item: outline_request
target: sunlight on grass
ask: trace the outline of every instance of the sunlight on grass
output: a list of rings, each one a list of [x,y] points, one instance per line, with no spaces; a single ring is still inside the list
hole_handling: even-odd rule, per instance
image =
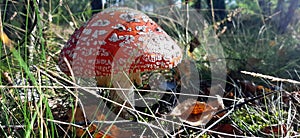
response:
[[[142,85],[137,85],[130,80],[130,76],[126,74],[124,80],[128,81],[132,87],[124,88],[118,85],[111,88],[96,86],[95,78],[83,78],[65,75],[57,65],[59,54],[72,33],[92,17],[92,12],[89,1],[49,1],[42,3],[24,0],[22,1],[6,1],[1,3],[0,60],[0,136],[7,137],[109,137],[137,137],[141,136],[158,137],[220,137],[296,137],[300,135],[300,121],[299,62],[300,24],[297,20],[291,22],[284,33],[277,32],[276,27],[272,21],[273,16],[277,17],[277,14],[265,18],[258,4],[247,0],[242,0],[246,3],[233,3],[227,7],[227,16],[223,19],[213,18],[210,9],[194,10],[196,1],[179,5],[169,5],[161,1],[149,1],[130,1],[127,6],[137,8],[145,7],[140,9],[157,23],[173,38],[183,51],[184,58],[183,62],[194,63],[194,65],[186,64],[182,69],[158,70],[141,73]],[[184,101],[177,100],[183,97],[205,102],[209,99],[218,99],[215,95],[210,95],[214,90],[218,92],[222,91],[221,100],[225,108],[213,112],[206,124],[197,126],[185,123],[189,121],[180,118],[182,114],[176,116],[170,115],[171,110]],[[135,94],[134,100],[145,107],[129,106],[131,97],[125,95],[126,100],[122,103],[113,100],[108,96],[111,91],[124,92],[129,91]],[[218,69],[212,70],[214,65],[223,64],[226,71],[220,73]],[[124,110],[130,115],[129,119],[120,118]],[[105,6],[115,6],[125,4],[110,2]],[[192,113],[197,107],[184,107]],[[197,114],[189,115],[189,119],[198,118]],[[213,84],[211,80],[216,80],[221,84]],[[226,74],[228,78],[222,78],[221,74]],[[196,77],[200,84],[193,82]],[[205,1],[200,4],[208,6]],[[220,62],[226,60],[226,65]],[[200,72],[195,75],[190,72]],[[190,90],[198,93],[189,93]],[[298,8],[295,13],[300,13]],[[300,18],[295,15],[295,19]]]

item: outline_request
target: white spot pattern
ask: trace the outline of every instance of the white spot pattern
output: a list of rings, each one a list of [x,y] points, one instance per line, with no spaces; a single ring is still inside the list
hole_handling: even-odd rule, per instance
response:
[[[101,27],[106,26],[110,24],[110,21],[105,19],[106,20],[102,20],[100,19],[90,25],[93,26],[91,27],[97,26]]]
[[[136,26],[136,30],[139,31],[145,32],[147,27],[144,25],[142,26]]]
[[[62,51],[61,55],[69,56],[72,60],[71,61],[72,69],[75,75],[86,76],[105,75],[111,71],[112,65],[117,66],[119,70],[124,69],[128,69],[138,55],[142,57],[140,64],[138,63],[139,69],[143,68],[152,69],[174,67],[181,59],[177,58],[174,65],[173,58],[182,56],[179,46],[159,27],[147,16],[140,12],[131,9],[118,7],[120,8],[113,7],[115,8],[107,9],[100,13],[95,15],[89,22],[84,25],[85,29],[80,33],[75,34],[75,38],[70,39],[72,43],[68,42],[67,44],[68,50]],[[120,48],[115,55],[118,55],[116,61],[113,61],[112,54],[107,46],[118,47]],[[59,61],[64,65],[60,65],[61,71],[67,71],[68,69],[66,63]],[[144,22],[151,25],[148,27],[146,25],[132,26],[127,24],[140,23]],[[124,35],[127,31],[132,33],[137,33],[133,35]],[[119,42],[115,45],[105,45],[111,42]],[[76,42],[76,46],[71,46]],[[117,33],[123,31],[123,33],[119,34]],[[173,64],[169,64],[171,60]],[[134,57],[130,56],[134,54]],[[162,62],[164,60],[167,62]],[[74,47],[74,49],[70,48]]]
[[[121,24],[117,24],[116,26],[112,26],[112,29],[118,29],[120,31],[125,31],[126,29],[126,27],[125,26]]]
[[[119,36],[115,33],[113,33],[111,37],[108,39],[112,42],[115,42],[119,40],[118,37]]]
[[[91,34],[92,30],[93,29],[84,29],[83,32],[84,35],[88,35]]]

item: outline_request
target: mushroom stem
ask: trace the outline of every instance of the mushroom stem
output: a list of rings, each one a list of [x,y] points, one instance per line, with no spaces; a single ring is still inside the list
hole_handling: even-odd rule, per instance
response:
[[[134,107],[134,102],[133,89],[129,89],[133,86],[130,85],[132,84],[128,79],[127,81],[126,76],[119,74],[117,75],[112,77],[111,75],[107,76],[96,76],[97,85],[101,87],[108,87],[112,88],[117,87],[115,88],[121,87],[119,88],[124,88],[124,90],[109,90],[108,97],[110,99],[121,104],[123,104],[128,107],[132,107],[132,104]],[[133,116],[129,114],[127,110],[121,108],[123,107],[112,103],[108,103],[107,106],[116,114],[120,113],[121,111],[120,116],[121,117],[125,119],[129,119]],[[133,79],[131,79],[132,82],[139,79],[139,73],[135,73],[131,75],[128,76]],[[132,75],[135,77],[131,77]]]
[[[111,87],[112,83],[112,79],[110,75],[108,76],[96,76],[97,86],[104,87]],[[140,86],[141,84],[142,86],[142,82],[141,75],[140,77],[141,72],[134,72],[136,73],[131,73],[129,76],[131,82],[134,83],[135,83]]]
[[[102,87],[110,87],[111,85],[111,76],[110,75],[108,76],[96,76],[97,86]]]
[[[134,82],[139,86],[143,85],[142,84],[142,80],[140,75],[141,73],[139,70],[138,72],[132,73],[129,75],[130,80],[133,82]]]

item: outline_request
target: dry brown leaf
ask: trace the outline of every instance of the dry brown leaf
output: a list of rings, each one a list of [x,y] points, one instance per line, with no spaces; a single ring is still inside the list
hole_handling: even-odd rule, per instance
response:
[[[265,87],[261,85],[257,85],[254,83],[250,81],[246,80],[241,80],[243,81],[238,81],[241,87],[242,91],[245,95],[247,97],[253,97],[259,94],[262,94],[264,92],[271,92],[271,90],[270,89]]]
[[[73,112],[75,111],[74,116],[74,118],[75,122],[80,123],[84,123],[85,121],[84,113],[80,107],[78,107],[74,110],[70,109],[67,113],[69,123],[70,122],[72,121]],[[96,138],[103,138],[104,134],[101,130],[97,130],[97,125],[93,124],[89,125],[90,126],[83,125],[83,127],[88,127],[88,130],[90,134],[93,134],[93,137]],[[75,129],[77,138],[78,137],[82,137],[87,134],[87,133],[86,129],[81,129],[83,128],[76,127]],[[105,120],[105,115],[101,114],[102,115],[97,116],[97,119],[101,120]],[[116,136],[106,135],[105,134],[105,138],[113,138]]]
[[[105,135],[105,137],[104,137],[104,133],[102,132],[97,132],[97,133],[93,135],[93,138],[115,138],[113,136],[109,135]]]
[[[109,131],[111,132],[111,136],[115,138],[126,138],[131,137],[133,136],[133,132],[128,130],[123,130],[119,128],[115,125],[112,125],[112,126]],[[106,130],[108,129],[107,127]]]
[[[70,109],[67,113],[68,118],[68,122],[71,122],[72,120],[73,118],[75,120],[75,122],[81,122],[85,121],[84,115],[82,109],[79,107],[75,108],[74,110]],[[75,110],[74,117],[74,118],[71,117],[73,117],[73,113]]]
[[[76,136],[78,137],[82,137],[88,132],[84,129],[80,128],[76,128]],[[97,126],[93,124],[88,127],[89,133],[94,133],[96,131],[97,127]]]
[[[190,99],[186,100],[175,107],[173,111],[169,115],[178,116],[180,120],[184,122],[193,126],[197,126],[204,125],[211,120],[215,113],[220,107],[222,108],[224,107],[221,97],[219,97],[217,101],[219,107],[212,107],[211,105],[204,102],[200,102],[193,99]],[[220,101],[221,99],[221,103]]]
[[[262,132],[266,135],[283,135],[281,134],[286,135],[287,133],[287,129],[285,125],[274,125],[272,126],[267,126],[261,129]]]
[[[243,132],[239,129],[231,124],[220,124],[216,126],[211,130],[213,130],[219,132],[230,134],[237,135],[243,135]],[[223,136],[218,136],[221,137],[225,137]]]

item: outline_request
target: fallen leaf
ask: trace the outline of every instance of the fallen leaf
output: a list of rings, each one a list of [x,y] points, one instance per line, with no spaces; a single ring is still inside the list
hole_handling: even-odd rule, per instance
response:
[[[101,132],[97,132],[97,133],[93,135],[93,138],[114,138],[113,136],[109,135],[105,135],[105,137],[104,136],[105,133]]]
[[[211,108],[211,106],[207,106],[206,103],[202,102],[196,102],[196,103],[193,108],[194,109],[190,108],[191,109],[192,109],[191,115],[192,114],[198,114],[203,113],[205,109],[210,108]]]
[[[123,130],[119,128],[115,125],[112,125],[112,126],[109,131],[111,132],[111,136],[115,138],[126,138],[131,137],[133,136],[133,132],[128,130]],[[105,129],[108,130],[108,127]]]
[[[287,129],[285,125],[274,125],[272,126],[267,126],[262,128],[261,131],[264,133],[262,134],[269,135],[275,135],[273,134],[278,135],[284,135],[284,137],[287,133]]]
[[[78,137],[82,137],[87,133],[86,129],[78,128],[76,128],[75,132],[76,130],[76,136]],[[90,132],[91,134],[95,132],[97,128],[97,126],[93,124],[89,126],[88,127],[89,134]]]
[[[85,119],[84,114],[81,108],[80,107],[78,107],[74,110],[70,109],[67,113],[68,118],[68,122],[72,122],[70,121],[75,120],[76,123],[82,125],[84,127],[88,127],[88,131],[89,133],[93,135],[94,138],[103,138],[104,134],[105,133],[100,130],[97,130],[97,125],[93,124],[91,124],[87,126],[85,122],[85,121],[89,121]],[[87,130],[77,127],[75,128],[76,136],[79,137],[83,137],[87,134]],[[97,119],[101,120],[105,120],[105,115],[101,114],[102,115],[97,116]],[[106,134],[104,138],[113,138],[116,136],[107,135]],[[73,119],[73,113],[75,110],[74,117]]]
[[[246,80],[241,80],[243,81],[238,80],[239,85],[240,84],[242,92],[244,93],[246,97],[254,97],[254,96],[256,93],[256,86],[253,82]]]
[[[241,80],[243,81],[238,80],[239,83],[241,87],[242,92],[244,93],[246,97],[253,97],[259,95],[257,94],[262,94],[264,92],[271,92],[271,89],[265,87],[261,85],[257,85],[254,83],[250,81],[246,80]]]
[[[220,96],[217,101],[216,103],[220,106],[218,107],[212,107],[211,105],[204,102],[200,102],[193,99],[188,99],[181,103],[176,106],[170,114],[170,115],[174,116],[178,116],[180,120],[184,122],[193,126],[197,126],[204,125],[210,121],[215,114],[215,112],[221,108],[224,108],[223,102],[220,103],[220,98],[219,100]],[[215,102],[210,102],[214,105],[215,105]]]
[[[217,125],[213,128],[211,129],[214,131],[225,133],[229,134],[238,135],[243,135],[243,132],[239,129],[231,124],[221,124]],[[216,134],[220,136],[218,137],[224,137],[226,136],[222,135],[221,136],[218,134]]]
[[[74,121],[78,123],[78,122],[82,122],[85,121],[84,115],[82,109],[80,107],[76,107],[74,110],[70,109],[67,113],[68,118],[68,122],[72,122],[72,119],[74,119]],[[74,117],[75,118],[71,118],[73,117],[73,113],[75,110]]]

